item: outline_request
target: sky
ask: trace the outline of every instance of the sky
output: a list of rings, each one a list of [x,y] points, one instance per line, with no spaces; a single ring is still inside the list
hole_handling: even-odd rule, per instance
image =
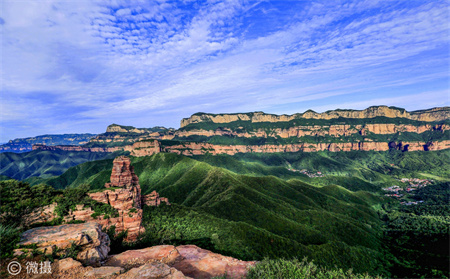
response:
[[[449,105],[450,1],[405,0],[243,1],[86,1],[40,1],[0,0],[1,78],[1,94],[0,143],[11,139],[46,134],[81,133],[103,133],[111,123],[141,127],[161,126],[179,128],[180,120],[197,112],[228,113],[260,111],[277,114],[294,114],[310,109],[320,112],[335,109],[362,109],[375,105],[398,106],[409,111]]]

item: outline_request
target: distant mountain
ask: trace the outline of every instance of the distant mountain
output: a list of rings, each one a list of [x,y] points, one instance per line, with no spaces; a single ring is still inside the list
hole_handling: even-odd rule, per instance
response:
[[[7,143],[0,145],[0,152],[11,152],[18,153],[32,151],[32,144],[42,144],[50,146],[59,145],[82,145],[88,143],[90,139],[96,136],[95,134],[83,133],[85,134],[77,134],[45,135],[35,136],[37,137],[21,138],[11,140]]]
[[[47,150],[79,150],[95,152],[111,152],[119,150],[130,151],[132,156],[145,156],[160,152],[169,152],[186,155],[214,154],[261,153],[293,152],[344,151],[385,151],[393,149],[404,151],[429,151],[450,149],[450,107],[445,107],[409,112],[401,108],[380,106],[359,110],[336,110],[318,113],[312,111],[291,115],[274,115],[261,112],[226,114],[216,114],[198,113],[182,120],[180,129],[168,129],[161,127],[149,128],[138,128],[113,124],[107,127],[106,133],[99,134],[83,147],[35,147]]]
[[[363,110],[340,109],[332,110],[320,113],[310,110],[303,113],[298,113],[291,115],[281,115],[267,114],[263,112],[242,113],[222,114],[197,113],[188,118],[181,119],[181,128],[185,127],[191,124],[204,122],[223,123],[229,123],[237,121],[264,122],[288,122],[297,119],[320,119],[327,120],[341,118],[363,119],[379,117],[396,118],[404,118],[410,120],[432,122],[445,120],[450,117],[450,107],[440,107],[409,112],[402,108],[382,106],[373,106]]]

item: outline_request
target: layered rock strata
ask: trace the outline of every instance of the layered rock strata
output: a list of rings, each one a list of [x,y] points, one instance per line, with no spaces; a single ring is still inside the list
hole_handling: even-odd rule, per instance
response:
[[[37,245],[38,249],[45,254],[51,254],[56,251],[56,249],[63,251],[68,249],[75,245],[79,247],[80,251],[77,256],[77,259],[86,264],[91,265],[99,265],[101,261],[105,260],[109,251],[110,240],[107,234],[102,232],[100,225],[92,222],[91,223],[71,224],[49,227],[39,227],[24,232],[21,236],[20,246]]]
[[[329,151],[333,152],[346,151],[386,151],[393,147],[404,147],[396,149],[407,151],[432,151],[450,149],[450,140],[425,142],[421,141],[395,142],[380,142],[370,141],[354,142],[332,143],[301,143],[297,144],[265,145],[220,145],[208,143],[196,142],[181,142],[177,144],[162,146],[158,149],[153,149],[153,144],[146,142],[139,142],[141,147],[150,144],[149,149],[144,148],[131,150],[134,157],[148,156],[162,152],[166,152],[187,155],[201,155],[209,153],[213,155],[224,154],[233,155],[237,153],[264,153],[287,152],[306,152]],[[46,147],[45,150],[58,150],[58,146]],[[131,146],[125,146],[123,150],[130,150]],[[92,151],[95,152],[106,152],[104,151]]]
[[[403,109],[393,107],[381,106],[375,106],[362,110],[333,110],[322,113],[318,113],[311,110],[301,113],[290,115],[280,115],[268,114],[261,112],[229,114],[216,114],[198,113],[191,116],[191,117],[182,119],[180,127],[184,127],[190,124],[203,122],[226,123],[237,121],[266,122],[286,122],[297,119],[324,119],[326,120],[340,118],[338,117],[359,119],[379,117],[396,118],[404,118],[412,120],[432,122],[433,121],[441,121],[450,118],[450,111],[449,107],[432,108],[432,109],[409,112]]]

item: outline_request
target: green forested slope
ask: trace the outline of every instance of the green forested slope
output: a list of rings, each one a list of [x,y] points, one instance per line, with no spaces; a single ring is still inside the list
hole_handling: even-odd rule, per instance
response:
[[[365,272],[385,274],[395,262],[383,245],[383,224],[374,208],[376,204],[385,203],[387,199],[374,192],[379,192],[382,185],[400,182],[392,177],[412,177],[416,175],[433,175],[443,180],[448,180],[449,151],[420,153],[397,152],[301,153],[267,154],[240,154],[236,156],[202,156],[191,158],[169,153],[161,153],[146,157],[131,158],[136,173],[139,177],[143,195],[155,190],[161,195],[168,198],[172,205],[144,209],[144,219],[148,236],[138,245],[145,246],[159,244],[196,244],[204,248],[246,260],[259,260],[265,257],[276,258],[302,258],[306,256],[318,264],[330,267],[352,268],[357,272]],[[80,164],[71,168],[61,176],[45,179],[34,179],[32,183],[44,182],[56,188],[74,187],[86,183],[93,189],[100,189],[109,179],[113,160],[102,160]],[[312,178],[300,173],[287,170],[287,168],[317,170],[327,174],[323,177]]]
[[[98,160],[106,158],[113,158],[119,154],[104,153],[100,152],[95,153],[91,152],[84,152],[54,151],[46,151],[36,150],[25,153],[12,153],[8,152],[4,153],[0,153],[0,175],[4,175],[14,179],[21,180],[31,177],[40,177],[45,178],[59,175],[65,172],[68,168],[85,162]]]
[[[307,256],[320,264],[354,269],[361,272],[368,271],[374,272],[381,264],[382,259],[380,222],[378,216],[372,209],[366,196],[356,194],[338,186],[329,186],[322,188],[312,186],[292,177],[287,180],[272,176],[256,176],[240,174],[189,158],[173,154],[160,153],[149,157],[132,158],[132,163],[139,178],[143,194],[156,190],[161,196],[168,197],[173,206],[144,209],[149,235],[144,245],[151,243],[192,243],[243,259],[252,260],[268,257],[301,258]],[[111,159],[93,162],[88,162],[71,168],[61,176],[43,181],[57,188],[73,187],[85,183],[91,184],[91,188],[100,188],[109,180],[112,164]],[[378,199],[373,194],[367,193],[371,202]]]

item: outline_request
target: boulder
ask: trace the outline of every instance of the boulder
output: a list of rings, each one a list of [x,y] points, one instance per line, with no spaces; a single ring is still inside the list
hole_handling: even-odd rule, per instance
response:
[[[109,251],[110,240],[107,234],[102,232],[99,224],[91,222],[92,223],[72,224],[68,224],[50,227],[42,227],[34,228],[24,232],[21,236],[20,246],[31,245],[36,244],[39,250],[44,251],[44,253],[51,254],[55,246],[59,250],[66,250],[70,248],[74,245],[79,247],[77,258],[79,260],[85,264],[92,265],[98,265],[106,258]]]
[[[172,265],[178,261],[182,260],[181,255],[175,247],[171,245],[161,245],[137,250],[131,250],[115,255],[110,256],[105,263],[105,265],[110,266],[114,266],[123,267],[127,269],[140,266],[147,263],[154,261],[159,261],[167,264]]]
[[[158,262],[152,262],[141,266],[137,268],[134,268],[123,274],[118,276],[117,279],[157,279],[155,278],[162,279],[187,279],[191,277],[186,277],[183,273],[174,268],[170,267],[164,263]]]
[[[94,268],[87,271],[84,274],[85,277],[104,278],[113,276],[114,275],[118,275],[124,272],[124,269],[120,267],[106,266],[101,266],[103,267]]]
[[[58,263],[58,268],[60,272],[64,272],[69,270],[72,269],[82,267],[82,265],[80,262],[76,261],[71,258],[64,258],[66,259],[59,260]]]
[[[248,268],[256,264],[254,261],[242,261],[234,258],[221,255],[198,247],[194,245],[183,245],[176,248],[183,258],[182,260],[175,263],[172,266],[187,276],[195,278],[209,278],[223,276],[227,275],[227,278],[245,278]]]

